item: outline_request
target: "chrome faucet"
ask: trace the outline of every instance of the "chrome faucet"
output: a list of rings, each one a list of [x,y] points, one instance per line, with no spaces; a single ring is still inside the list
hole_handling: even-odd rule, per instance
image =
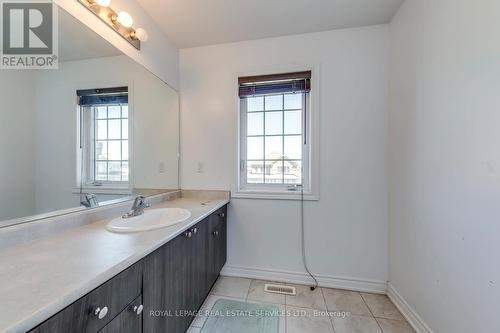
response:
[[[135,198],[132,208],[129,212],[123,215],[122,218],[126,219],[129,218],[142,215],[144,213],[144,209],[150,207],[151,205],[145,202],[145,197],[141,195]]]
[[[82,205],[88,208],[98,207],[99,205],[97,200],[97,196],[93,194],[88,193],[88,194],[81,195],[81,205]]]

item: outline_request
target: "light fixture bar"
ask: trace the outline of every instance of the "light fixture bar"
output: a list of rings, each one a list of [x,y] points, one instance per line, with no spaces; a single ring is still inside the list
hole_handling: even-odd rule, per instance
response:
[[[131,36],[136,36],[136,30],[133,28],[128,28],[122,25],[116,20],[118,13],[109,7],[104,7],[99,5],[96,1],[90,0],[77,0],[84,6],[93,13],[114,30],[127,41],[138,50],[142,49],[141,48],[141,42],[138,38],[134,38]]]

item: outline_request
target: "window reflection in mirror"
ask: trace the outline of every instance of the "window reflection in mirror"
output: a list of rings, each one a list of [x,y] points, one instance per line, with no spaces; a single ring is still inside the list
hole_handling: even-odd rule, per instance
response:
[[[179,106],[178,93],[153,74],[124,54],[63,10],[59,8],[59,68],[48,70],[0,70],[0,227],[29,220],[32,216],[42,214],[52,215],[85,208],[94,196],[99,205],[122,198],[128,198],[139,194],[152,195],[178,188]],[[127,100],[116,100],[109,103],[88,103],[80,106],[77,92],[120,87],[126,87]]]

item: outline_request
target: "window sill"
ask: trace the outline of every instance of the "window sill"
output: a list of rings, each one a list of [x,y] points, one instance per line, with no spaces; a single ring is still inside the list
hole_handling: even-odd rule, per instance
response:
[[[301,200],[301,196],[300,192],[292,191],[257,191],[245,190],[241,190],[232,193],[230,198],[245,199],[254,199],[277,200]],[[303,198],[306,201],[319,201],[319,196],[315,194],[308,193],[304,193]]]

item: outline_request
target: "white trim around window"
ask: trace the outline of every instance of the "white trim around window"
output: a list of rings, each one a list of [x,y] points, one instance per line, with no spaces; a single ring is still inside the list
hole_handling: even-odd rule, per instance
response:
[[[305,67],[292,68],[256,73],[246,73],[235,75],[236,123],[237,132],[236,153],[237,158],[235,168],[236,168],[234,186],[232,197],[237,198],[260,199],[301,200],[301,191],[289,185],[253,184],[247,184],[245,178],[247,171],[245,146],[242,141],[246,135],[245,120],[242,116],[245,108],[244,101],[238,97],[238,77],[265,74],[283,73],[297,71],[312,68],[311,91],[303,102],[307,107],[306,131],[307,143],[304,147],[302,159],[307,162],[303,167],[304,177],[304,200],[319,200],[319,87],[318,66],[303,66]],[[242,170],[242,160],[246,162]]]

